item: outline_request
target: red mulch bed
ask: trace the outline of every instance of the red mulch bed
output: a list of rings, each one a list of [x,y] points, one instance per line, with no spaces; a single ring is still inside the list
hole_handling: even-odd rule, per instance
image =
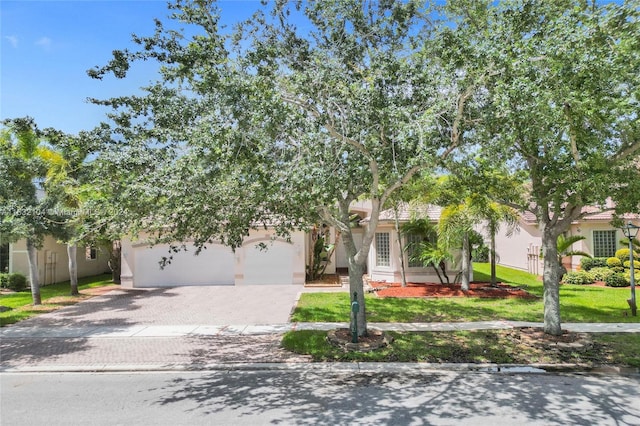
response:
[[[534,299],[538,297],[520,288],[504,284],[500,284],[496,287],[491,287],[490,283],[482,282],[474,282],[470,283],[470,291],[465,291],[461,290],[461,284],[455,284],[445,285],[434,283],[409,283],[403,288],[400,283],[372,282],[369,283],[379,297],[418,298],[472,297],[485,298],[517,298]]]

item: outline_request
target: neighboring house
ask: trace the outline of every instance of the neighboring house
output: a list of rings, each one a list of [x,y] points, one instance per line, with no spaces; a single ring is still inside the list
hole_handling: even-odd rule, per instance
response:
[[[127,288],[176,286],[183,285],[253,285],[268,284],[301,285],[305,284],[307,260],[311,249],[311,236],[301,231],[292,232],[290,241],[274,237],[273,230],[252,230],[241,247],[234,251],[220,244],[210,244],[197,255],[193,246],[186,243],[186,251],[172,253],[168,244],[150,246],[143,236],[134,241],[122,240],[122,262],[121,285]],[[397,242],[398,236],[394,228],[393,210],[383,212],[369,256],[367,270],[371,280],[394,282],[400,282],[400,256],[404,257],[408,282],[439,282],[432,268],[426,268],[409,261],[410,253],[401,252]],[[349,268],[343,244],[335,229],[330,230],[330,241],[337,244],[330,263],[325,272],[330,274]],[[368,202],[357,202],[352,205],[352,213],[362,218],[359,228],[352,229],[357,247],[361,246],[371,208]],[[430,219],[437,223],[440,212],[439,208],[429,208],[428,213]],[[401,222],[409,221],[409,211],[405,209],[399,213]],[[163,257],[173,256],[170,264],[161,269],[160,264]],[[448,264],[451,279],[458,273]],[[260,248],[260,243],[268,246],[266,250]]]
[[[37,266],[40,285],[52,284],[69,280],[68,258],[66,245],[58,243],[54,238],[47,236],[44,240],[42,248],[37,251]],[[29,279],[29,269],[26,246],[26,240],[23,239],[15,243],[3,243],[0,239],[0,272],[21,273]],[[109,256],[107,252],[93,247],[78,247],[76,259],[78,278],[109,272],[108,263]]]
[[[498,264],[527,271],[539,275],[543,272],[543,261],[541,256],[542,238],[535,216],[527,212],[521,215],[519,222],[519,228],[509,238],[502,230],[496,237],[496,248]],[[586,252],[595,257],[613,257],[617,249],[629,247],[619,242],[625,238],[621,230],[614,228],[611,224],[614,215],[610,209],[614,206],[608,205],[603,208],[595,207],[587,207],[583,210],[588,214],[581,219],[572,223],[565,236],[579,235],[584,236],[584,240],[579,241],[573,245],[573,250]],[[580,265],[581,256],[573,256],[563,262],[567,270],[578,270]],[[627,215],[624,217],[625,223],[629,221],[640,226],[640,215]]]

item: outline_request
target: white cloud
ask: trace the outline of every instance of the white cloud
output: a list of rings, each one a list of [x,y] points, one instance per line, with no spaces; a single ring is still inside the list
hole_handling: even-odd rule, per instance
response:
[[[6,38],[14,49],[18,47],[18,40],[17,36],[11,35],[12,36],[7,36],[3,37]]]
[[[43,37],[41,38],[34,43],[39,46],[40,46],[46,50],[47,50],[51,47],[52,43],[52,41],[50,38],[46,37]]]

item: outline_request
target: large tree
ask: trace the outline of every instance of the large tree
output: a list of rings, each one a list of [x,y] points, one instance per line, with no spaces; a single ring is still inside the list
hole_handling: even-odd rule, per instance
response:
[[[0,232],[5,240],[14,241],[25,239],[29,266],[29,278],[34,306],[41,304],[40,286],[37,259],[37,249],[41,246],[45,236],[52,233],[57,219],[50,216],[50,210],[53,205],[50,199],[45,197],[41,187],[48,171],[47,160],[50,156],[51,151],[44,143],[41,132],[30,117],[3,121],[4,128],[0,132]]]
[[[356,293],[361,309],[357,319],[359,333],[367,333],[362,277],[381,208],[391,195],[421,169],[434,169],[462,143],[464,114],[472,98],[475,73],[453,73],[440,62],[433,24],[434,17],[422,2],[340,0],[300,2],[276,1],[268,12],[258,11],[250,21],[239,24],[234,32],[224,32],[219,25],[219,11],[212,0],[175,2],[171,19],[186,27],[177,31],[158,20],[155,36],[133,38],[140,46],[140,51],[116,51],[109,65],[89,71],[92,76],[100,78],[110,72],[122,78],[135,60],[156,59],[162,66],[161,78],[142,95],[97,102],[114,106],[114,142],[131,154],[158,152],[161,162],[137,176],[138,206],[151,200],[154,206],[143,225],[167,240],[192,240],[200,246],[213,239],[237,247],[250,227],[265,223],[276,226],[281,233],[319,220],[340,230],[349,262],[351,294]],[[350,204],[361,197],[371,201],[371,218],[360,249],[356,247],[350,225]]]
[[[460,17],[450,30],[459,54],[451,60],[464,61],[466,67],[492,70],[484,88],[483,120],[475,130],[485,155],[527,173],[529,185],[525,207],[536,215],[541,232],[544,255],[544,326],[546,333],[561,334],[559,286],[561,270],[557,261],[557,239],[573,222],[584,215],[584,206],[604,205],[607,197],[637,211],[638,192],[629,191],[630,185],[637,187],[640,176],[638,165],[640,150],[638,103],[640,96],[640,5],[638,1],[629,1],[619,4],[563,0],[551,2],[539,0],[513,0],[494,5],[490,2],[451,2],[452,16]]]

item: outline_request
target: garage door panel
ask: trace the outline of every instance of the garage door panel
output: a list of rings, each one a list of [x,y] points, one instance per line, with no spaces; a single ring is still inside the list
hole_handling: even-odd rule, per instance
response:
[[[294,253],[292,244],[283,242],[275,242],[272,244],[268,244],[266,250],[255,246],[255,242],[244,247],[245,258],[244,261],[244,279],[243,283],[246,285],[267,284],[293,284],[293,265]]]
[[[169,245],[161,245],[150,248],[146,247],[137,247],[135,255],[135,287],[156,287],[186,285],[234,285],[234,254],[229,248],[219,245],[209,246],[201,251],[199,255],[195,255],[195,248],[188,248],[188,251],[181,251],[177,253],[169,253]],[[173,256],[172,262],[161,269],[159,263],[163,257],[168,257]]]

